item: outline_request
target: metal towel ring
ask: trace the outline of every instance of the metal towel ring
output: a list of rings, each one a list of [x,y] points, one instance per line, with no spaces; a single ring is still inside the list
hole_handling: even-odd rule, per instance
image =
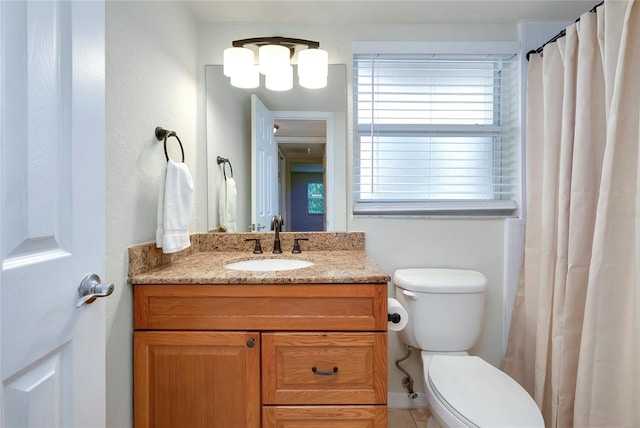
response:
[[[230,165],[229,166],[230,172],[230,177],[233,178],[233,171],[232,166],[229,160],[229,159],[221,157],[222,156],[217,156],[217,163],[218,165],[222,164],[223,166],[223,173],[225,181],[227,179],[226,170],[226,164]]]
[[[155,131],[155,135],[158,141],[164,140],[164,149],[166,160],[169,161],[169,158],[167,150],[167,139],[170,137],[175,137],[178,141],[180,146],[182,157],[182,162],[184,163],[185,158],[183,146],[181,141],[175,132],[176,131],[169,131],[161,127],[156,127]]]

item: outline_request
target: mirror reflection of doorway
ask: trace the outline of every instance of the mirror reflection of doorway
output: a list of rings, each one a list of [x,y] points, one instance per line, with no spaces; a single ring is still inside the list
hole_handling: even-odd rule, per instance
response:
[[[291,200],[291,231],[323,231],[325,227],[324,214],[324,181],[323,166],[320,164],[308,163],[310,164],[295,164],[291,165],[290,179],[291,186],[290,190]]]
[[[278,165],[280,212],[285,213],[285,222],[283,230],[292,231],[321,231],[326,230],[326,205],[325,201],[326,177],[325,171],[326,147],[326,129],[327,125],[326,120],[276,119],[277,130],[275,136],[278,147],[279,160]]]

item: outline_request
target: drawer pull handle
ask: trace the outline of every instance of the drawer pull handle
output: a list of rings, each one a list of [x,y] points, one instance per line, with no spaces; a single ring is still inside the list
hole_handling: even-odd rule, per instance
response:
[[[315,375],[328,376],[336,374],[338,371],[338,367],[333,367],[333,370],[331,371],[326,371],[318,370],[314,365],[311,370]]]

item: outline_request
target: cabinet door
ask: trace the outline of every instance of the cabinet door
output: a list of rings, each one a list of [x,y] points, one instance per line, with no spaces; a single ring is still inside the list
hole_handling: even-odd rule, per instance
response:
[[[237,427],[260,428],[260,334],[253,332],[193,332],[189,331],[155,332],[134,332],[134,418],[136,428],[152,427],[156,428],[197,427],[220,428]]]

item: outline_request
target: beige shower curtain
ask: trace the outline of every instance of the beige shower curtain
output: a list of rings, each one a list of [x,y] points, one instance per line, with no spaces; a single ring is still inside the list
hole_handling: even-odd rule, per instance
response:
[[[528,390],[541,408],[547,427],[640,427],[640,236],[639,153],[640,127],[640,4],[625,0],[608,0],[594,13],[587,13],[575,24],[566,29],[566,36],[546,46],[542,55],[532,55],[529,64],[527,99],[527,136],[526,140],[527,190],[525,251],[523,269],[515,305],[504,369]]]

